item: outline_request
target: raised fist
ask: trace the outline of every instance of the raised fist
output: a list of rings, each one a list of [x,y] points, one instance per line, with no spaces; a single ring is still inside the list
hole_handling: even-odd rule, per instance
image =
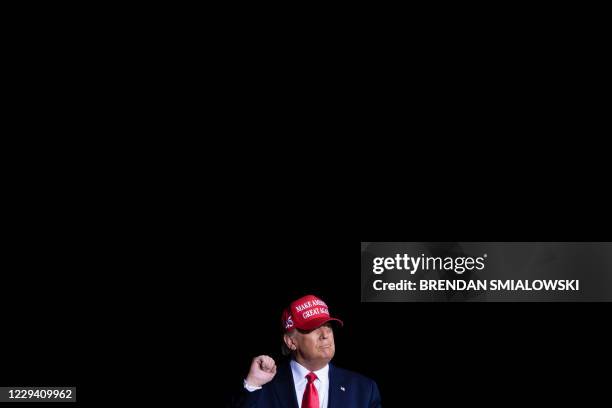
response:
[[[264,355],[254,358],[250,367],[250,369],[246,379],[246,383],[251,386],[260,387],[266,384],[272,380],[276,374],[276,365],[274,361],[271,357]]]

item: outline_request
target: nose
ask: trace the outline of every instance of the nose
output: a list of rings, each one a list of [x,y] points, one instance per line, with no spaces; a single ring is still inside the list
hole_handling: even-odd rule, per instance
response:
[[[327,327],[323,327],[321,328],[320,337],[322,339],[327,339],[331,334],[331,328]]]

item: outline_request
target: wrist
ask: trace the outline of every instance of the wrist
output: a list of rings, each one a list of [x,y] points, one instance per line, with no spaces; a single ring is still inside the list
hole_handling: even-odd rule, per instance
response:
[[[248,380],[250,379],[247,377],[248,378],[244,380],[243,384],[245,389],[246,389],[250,392],[252,392],[260,389],[263,387],[260,385],[256,385],[252,382]]]

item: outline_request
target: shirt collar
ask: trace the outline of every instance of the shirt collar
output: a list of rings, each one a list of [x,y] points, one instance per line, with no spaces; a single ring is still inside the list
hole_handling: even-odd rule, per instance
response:
[[[294,379],[297,381],[301,380],[305,380],[306,376],[311,371],[306,368],[293,359],[291,359],[290,364]],[[329,369],[329,364],[327,364],[322,368],[314,372],[319,380],[323,382],[327,381],[328,377]]]

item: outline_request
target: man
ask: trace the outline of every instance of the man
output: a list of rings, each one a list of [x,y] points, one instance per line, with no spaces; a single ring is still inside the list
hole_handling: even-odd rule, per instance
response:
[[[361,375],[329,364],[335,353],[335,344],[332,323],[342,326],[344,322],[330,316],[327,306],[322,300],[312,295],[307,295],[293,302],[282,313],[283,343],[283,354],[291,355],[291,361],[278,367],[271,357],[263,355],[253,359],[248,375],[244,381],[242,393],[234,406],[246,408],[381,408],[379,391],[376,382]]]

